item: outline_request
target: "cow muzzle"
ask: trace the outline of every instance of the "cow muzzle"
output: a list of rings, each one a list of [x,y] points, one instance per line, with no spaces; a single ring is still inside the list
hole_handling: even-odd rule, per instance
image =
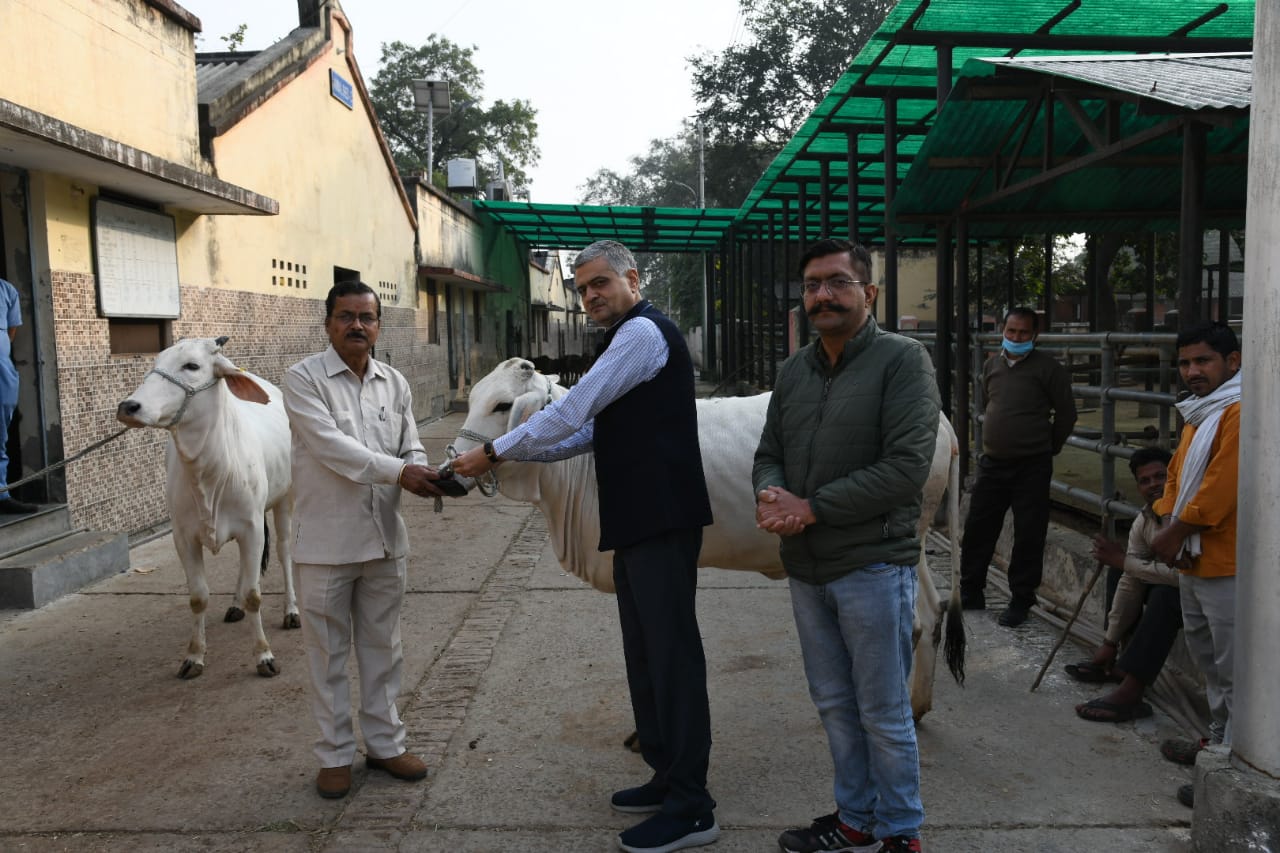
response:
[[[144,428],[151,425],[138,415],[143,408],[142,404],[132,399],[126,399],[119,404],[117,408],[116,419],[127,427],[136,428]]]

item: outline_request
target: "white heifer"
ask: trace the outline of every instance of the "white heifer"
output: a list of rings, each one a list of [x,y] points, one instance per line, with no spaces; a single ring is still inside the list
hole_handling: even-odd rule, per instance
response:
[[[233,538],[239,547],[240,569],[234,603],[224,621],[239,621],[247,610],[255,636],[254,655],[258,674],[268,678],[280,672],[262,627],[260,577],[267,564],[265,511],[273,510],[278,556],[285,576],[286,598],[285,628],[300,627],[293,582],[291,543],[292,492],[289,423],[278,387],[238,368],[220,351],[228,338],[183,340],[160,353],[139,388],[118,406],[117,419],[129,427],[157,427],[171,433],[167,454],[167,497],[175,546],[187,577],[194,633],[177,676],[188,680],[203,674],[206,645],[204,622],[209,596],[202,549],[216,553]]]
[[[785,577],[776,536],[757,529],[751,478],[754,455],[764,424],[770,394],[747,397],[697,400],[700,445],[715,524],[705,529],[698,565],[758,571],[774,579]],[[562,567],[598,590],[613,593],[612,552],[598,552],[599,518],[593,456],[585,454],[555,463],[504,462],[496,471],[501,492],[510,498],[534,503],[546,518],[555,552]],[[964,636],[958,583],[953,580],[951,596],[945,607],[927,569],[923,539],[944,494],[949,493],[950,532],[953,558],[958,560],[958,444],[949,422],[942,416],[919,527],[922,542],[913,633],[915,651],[911,689],[913,715],[918,721],[931,707],[936,656],[946,618],[946,657],[953,676],[963,684]],[[469,398],[469,414],[455,445],[458,454],[508,431],[540,408],[569,392],[555,383],[556,377],[536,373],[532,362],[513,357],[475,384]]]

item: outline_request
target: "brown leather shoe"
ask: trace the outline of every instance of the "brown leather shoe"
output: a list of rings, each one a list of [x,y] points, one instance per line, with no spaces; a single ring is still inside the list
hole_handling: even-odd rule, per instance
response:
[[[406,781],[416,781],[425,778],[428,772],[427,765],[419,758],[406,752],[392,758],[383,759],[372,756],[367,756],[366,760],[368,768],[382,770],[394,777]]]
[[[321,797],[329,799],[338,799],[346,796],[350,790],[352,777],[350,765],[336,767],[322,768],[317,775],[316,784],[317,791]]]

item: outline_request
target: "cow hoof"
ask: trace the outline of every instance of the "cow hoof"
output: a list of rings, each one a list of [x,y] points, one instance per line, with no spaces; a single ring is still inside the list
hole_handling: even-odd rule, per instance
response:
[[[241,621],[244,617],[245,613],[242,609],[234,605],[232,605],[227,611],[224,617],[224,622],[231,623]]]
[[[274,658],[269,657],[260,661],[257,665],[257,671],[260,676],[268,678],[278,675],[281,671],[277,663]]]
[[[299,629],[301,626],[299,613],[286,613],[284,617],[283,624],[283,629]]]
[[[204,668],[203,663],[188,659],[182,663],[177,674],[179,678],[186,680],[194,679],[202,675]]]

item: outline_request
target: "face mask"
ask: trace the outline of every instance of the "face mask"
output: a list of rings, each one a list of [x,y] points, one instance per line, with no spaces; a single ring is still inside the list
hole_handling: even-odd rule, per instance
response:
[[[1009,354],[1013,356],[1024,356],[1032,351],[1034,347],[1034,340],[1017,343],[1005,339],[1003,342],[1003,349]]]

